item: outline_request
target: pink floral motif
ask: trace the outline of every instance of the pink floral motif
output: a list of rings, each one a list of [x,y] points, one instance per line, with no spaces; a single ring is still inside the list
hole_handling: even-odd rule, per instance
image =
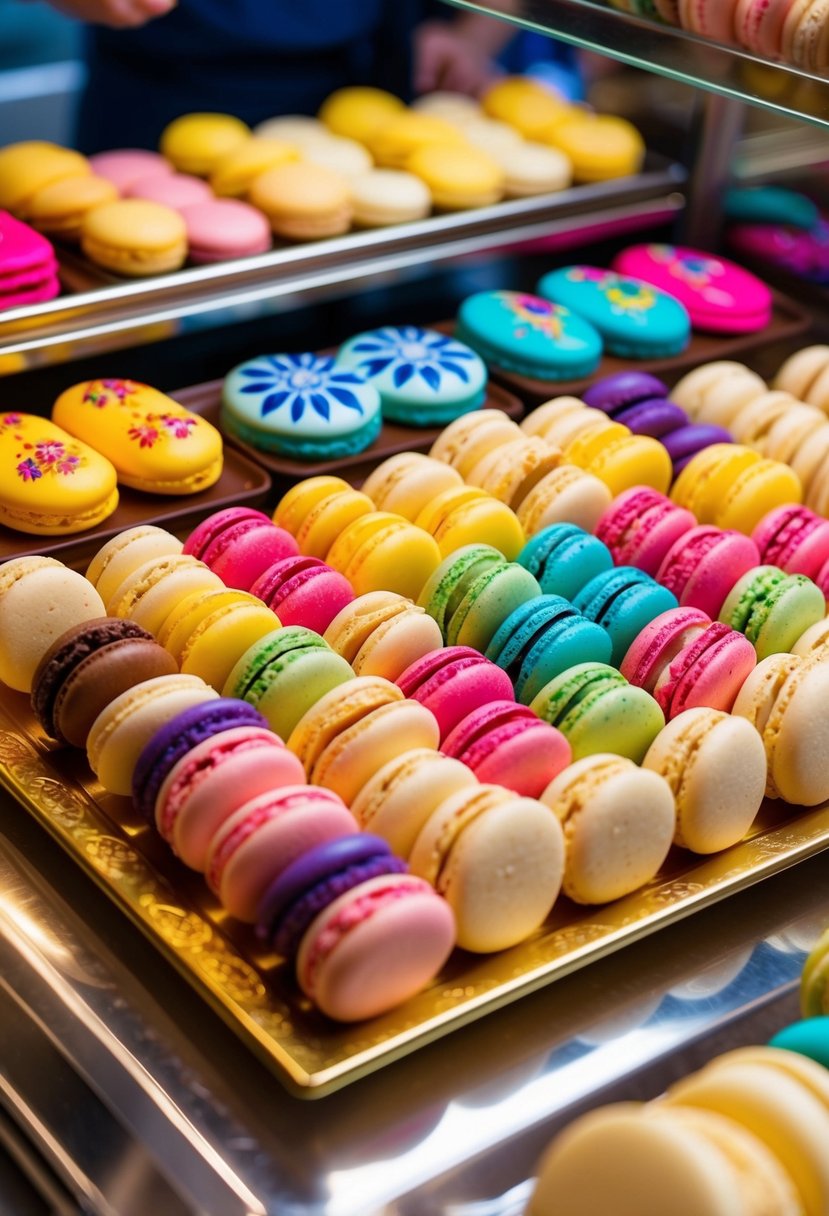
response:
[[[59,461],[56,467],[57,472],[63,475],[71,475],[76,471],[80,464],[80,459],[78,455],[66,455],[63,459]]]
[[[134,441],[139,441],[139,448],[150,448],[155,444],[159,437],[159,433],[158,429],[150,425],[138,425],[130,428],[128,433],[130,438]]]
[[[5,426],[19,426],[22,421],[22,416],[18,413],[11,413],[3,416],[2,423]]]
[[[139,386],[133,382],[114,379],[105,379],[90,382],[82,398],[82,403],[89,403],[98,408],[102,408],[108,404],[114,399],[120,404],[124,404],[127,398],[137,392]]]
[[[26,458],[17,464],[17,472],[24,482],[32,482],[42,477],[43,473],[32,458]]]
[[[21,449],[17,454],[18,462],[15,469],[23,482],[32,483],[47,475],[58,476],[68,476],[73,474],[85,463],[80,455],[68,449],[63,441],[49,439],[35,442],[21,442]],[[24,452],[33,454],[24,456]]]
[[[62,459],[66,454],[65,446],[62,441],[54,440],[52,441],[43,441],[35,445],[35,457],[39,465],[49,465],[54,464]]]
[[[188,438],[191,430],[196,424],[197,419],[183,416],[164,414],[159,417],[166,430],[175,438],[182,439]]]

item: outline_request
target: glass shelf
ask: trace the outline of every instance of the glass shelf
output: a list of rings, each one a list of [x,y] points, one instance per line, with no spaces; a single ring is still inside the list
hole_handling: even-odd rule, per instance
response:
[[[495,16],[635,66],[691,85],[825,126],[829,126],[829,79],[760,58],[740,48],[715,43],[679,29],[612,9],[597,0],[486,0],[482,3],[472,3],[467,0],[446,0],[454,6]]]

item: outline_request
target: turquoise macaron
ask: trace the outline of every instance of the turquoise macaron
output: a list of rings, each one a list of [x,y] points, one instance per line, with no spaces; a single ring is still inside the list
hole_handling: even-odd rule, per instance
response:
[[[608,663],[611,653],[611,642],[608,633],[598,625],[582,617],[568,600],[558,595],[543,595],[526,602],[513,611],[500,626],[484,654],[506,672],[512,680],[517,701],[528,705],[545,685],[571,667],[587,662]]]
[[[728,219],[744,223],[783,225],[809,231],[817,227],[821,218],[819,209],[813,201],[802,193],[780,186],[763,185],[750,187],[732,187],[725,192],[725,214]]]
[[[626,358],[668,357],[681,353],[690,343],[691,324],[688,312],[677,299],[643,281],[608,270],[582,265],[575,265],[553,271],[543,276],[537,285],[538,294],[571,310],[589,321],[600,334],[609,353]]]
[[[381,397],[383,418],[414,427],[441,426],[484,405],[489,374],[480,356],[461,341],[435,330],[412,325],[398,327],[388,326],[361,333],[350,339],[339,349],[336,359],[338,367],[352,369],[376,388]]]
[[[220,424],[225,433],[265,452],[275,453],[299,460],[335,459],[363,451],[378,437],[382,424],[381,401],[378,389],[353,370],[337,366],[333,358],[309,353],[260,356],[237,366],[226,377],[223,385]]]
[[[327,692],[354,677],[354,672],[344,658],[334,652],[319,634],[300,626],[287,626],[266,634],[242,654],[228,676],[223,692],[224,696],[239,698],[251,704],[265,716],[271,729],[284,740],[288,738],[302,716]]]
[[[594,577],[613,568],[613,558],[609,548],[600,540],[575,524],[559,523],[543,528],[528,541],[515,559],[534,575],[545,593],[561,596],[570,601]]]
[[[491,569],[506,565],[506,560],[500,551],[491,546],[483,544],[469,544],[458,549],[443,560],[424,585],[417,602],[435,620],[445,641],[452,616],[470,588],[479,577]]]
[[[593,325],[570,309],[533,295],[514,291],[487,291],[474,294],[463,301],[457,314],[456,336],[480,353],[487,363],[508,371],[547,381],[578,379],[591,375],[599,365],[602,353],[602,340]]]
[[[571,746],[574,760],[598,753],[614,753],[641,764],[649,747],[665,724],[662,710],[650,694],[629,684],[618,670],[604,664],[590,662],[577,665],[553,679],[538,692],[529,706],[543,719],[562,731]]]
[[[618,566],[591,579],[574,598],[573,604],[584,616],[602,626],[610,636],[612,644],[611,662],[619,667],[631,644],[642,629],[663,612],[678,607],[678,601],[672,592],[663,587],[645,572],[629,566]]]
[[[803,633],[827,614],[823,591],[803,574],[789,574],[772,565],[761,565],[747,572],[734,586],[723,604],[719,619],[744,635],[754,646],[760,661],[772,654],[789,652]]]
[[[787,1050],[803,1055],[829,1069],[829,1016],[818,1016],[796,1022],[777,1033],[769,1042],[770,1046]]]

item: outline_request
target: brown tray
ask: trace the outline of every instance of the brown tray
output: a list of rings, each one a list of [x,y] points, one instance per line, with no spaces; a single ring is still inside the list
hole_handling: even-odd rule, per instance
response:
[[[97,526],[86,531],[65,536],[31,536],[0,526],[0,562],[24,555],[43,555],[56,558],[69,565],[77,565],[94,554],[107,539],[134,525],[150,523],[178,532],[187,532],[205,516],[225,507],[242,503],[254,505],[264,501],[271,488],[271,479],[261,467],[225,443],[222,475],[212,487],[199,493],[185,496],[158,496],[119,486],[119,504],[114,513]]]
[[[332,460],[304,462],[261,451],[234,436],[224,435],[227,444],[232,444],[282,482],[294,482],[306,477],[335,474],[355,483],[362,481],[379,463],[391,456],[404,451],[426,452],[444,428],[416,428],[385,422],[376,441],[362,452]],[[217,380],[172,392],[172,396],[187,408],[202,415],[215,426],[220,426],[219,418],[223,380]],[[500,409],[512,419],[520,419],[524,412],[521,401],[503,387],[490,383],[483,408]]]
[[[782,293],[774,291],[772,319],[764,329],[753,334],[735,335],[716,335],[693,333],[688,349],[671,358],[634,360],[605,355],[596,371],[589,377],[566,381],[542,380],[513,373],[494,365],[490,366],[490,376],[520,398],[529,410],[557,396],[579,396],[597,379],[635,368],[661,377],[673,384],[687,371],[701,364],[722,360],[742,360],[752,352],[784,339],[788,340],[807,331],[811,324],[809,313],[798,303]],[[454,322],[434,326],[445,332],[454,332]]]

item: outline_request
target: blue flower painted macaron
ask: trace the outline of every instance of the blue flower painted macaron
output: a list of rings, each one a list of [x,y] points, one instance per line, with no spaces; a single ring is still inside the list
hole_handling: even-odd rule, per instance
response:
[[[260,356],[233,369],[225,379],[222,396],[221,424],[226,433],[263,451],[277,453],[301,460],[335,459],[364,450],[378,437],[382,420],[379,390],[353,369],[338,365],[333,358],[309,353]]]
[[[464,300],[459,309],[456,331],[458,338],[478,351],[487,362],[504,370],[548,381],[576,379],[592,374],[598,366],[602,352],[602,341],[595,327],[569,310],[540,297],[513,291],[487,291],[477,293]]]
[[[337,363],[343,367],[353,368],[379,390],[382,402],[382,413],[386,419],[414,427],[441,426],[483,405],[486,397],[487,370],[480,357],[466,345],[438,331],[408,325],[399,327],[384,327],[359,334],[345,343],[337,354]]]
[[[633,358],[670,357],[683,351],[690,341],[691,327],[689,313],[678,300],[646,282],[608,270],[576,264],[553,271],[542,277],[537,286],[538,293],[549,300],[571,309],[592,323],[602,336],[606,349],[614,355]]]

